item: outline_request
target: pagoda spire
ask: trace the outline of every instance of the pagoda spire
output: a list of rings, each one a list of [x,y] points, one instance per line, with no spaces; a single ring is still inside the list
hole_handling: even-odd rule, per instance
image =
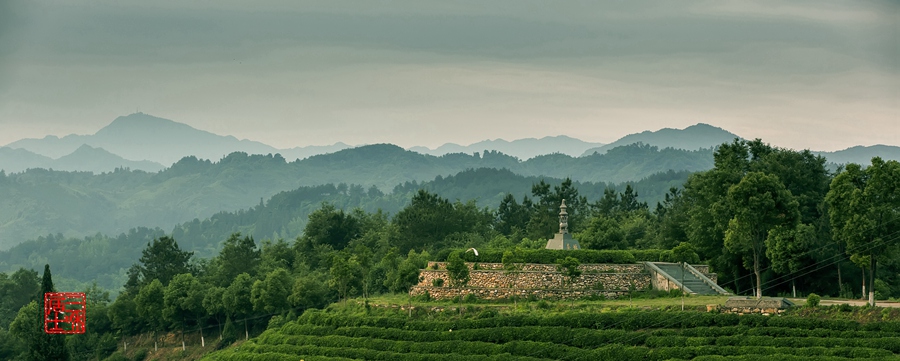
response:
[[[568,215],[567,210],[566,212],[567,207],[565,203],[565,199],[563,199],[561,203],[559,217],[559,234],[568,234]]]

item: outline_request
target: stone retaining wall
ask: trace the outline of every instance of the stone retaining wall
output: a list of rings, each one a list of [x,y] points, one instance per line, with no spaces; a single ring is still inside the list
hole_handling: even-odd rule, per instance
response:
[[[548,264],[523,264],[520,272],[507,272],[500,263],[466,263],[470,271],[470,279],[465,288],[457,288],[452,286],[445,262],[429,262],[427,268],[420,271],[420,283],[410,289],[410,296],[422,295],[427,292],[432,298],[442,299],[471,294],[483,299],[504,299],[512,296],[560,299],[600,296],[614,298],[627,294],[630,289],[642,290],[651,289],[669,290],[675,288],[674,284],[668,284],[665,278],[652,272],[648,272],[643,264],[585,264],[578,266],[583,274],[572,280],[556,270],[556,265]],[[702,265],[694,267],[715,281],[715,274],[708,274],[708,266]],[[443,280],[441,286],[437,286],[436,279]]]
[[[573,280],[558,272],[549,272],[527,271],[513,273],[497,270],[471,270],[467,287],[480,288],[509,288],[532,289],[551,289],[555,288],[581,290],[585,289],[604,290],[627,290],[632,286],[636,289],[649,289],[651,285],[650,275],[646,273],[584,273]],[[443,279],[443,287],[450,287],[452,283],[447,270],[421,270],[419,286],[433,286],[434,279]]]
[[[449,299],[459,296],[464,297],[470,294],[474,294],[477,298],[490,300],[497,299],[507,299],[515,295],[522,298],[526,298],[533,297],[539,299],[576,299],[594,296],[601,296],[609,299],[613,299],[627,295],[627,291],[578,290],[554,289],[532,289],[488,288],[456,288],[424,286],[413,286],[410,291],[410,296],[416,296],[428,293],[431,298],[436,299]]]
[[[578,267],[583,273],[641,273],[646,272],[645,267],[641,264],[583,264]],[[522,265],[522,271],[556,272],[556,264],[536,264],[526,263]],[[478,269],[479,270],[503,270],[503,263],[466,263],[470,270]],[[427,270],[446,270],[446,262],[429,262],[427,266]],[[708,271],[708,266],[694,266],[699,270],[704,273]],[[700,269],[699,267],[706,267],[706,271]]]

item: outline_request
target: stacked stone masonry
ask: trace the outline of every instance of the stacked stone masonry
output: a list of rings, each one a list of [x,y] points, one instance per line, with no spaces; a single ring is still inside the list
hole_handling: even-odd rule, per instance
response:
[[[650,289],[653,285],[651,275],[642,264],[586,264],[579,266],[582,275],[572,280],[556,270],[556,265],[538,264],[522,264],[519,272],[504,271],[502,263],[467,263],[470,270],[470,280],[465,288],[453,287],[444,262],[429,262],[427,269],[421,271],[419,284],[411,288],[410,295],[415,297],[426,293],[433,299],[444,299],[472,294],[481,299],[504,299],[512,296],[559,299],[579,298],[593,296],[602,296],[606,298],[616,298],[628,294],[629,289],[640,290]],[[706,273],[708,266],[696,266],[699,271]]]

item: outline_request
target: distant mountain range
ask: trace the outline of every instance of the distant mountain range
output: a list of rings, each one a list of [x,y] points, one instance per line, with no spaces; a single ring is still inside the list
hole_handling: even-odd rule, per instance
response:
[[[77,171],[111,172],[118,168],[157,172],[187,156],[216,161],[235,151],[250,154],[279,154],[289,162],[318,155],[337,152],[352,147],[344,143],[322,146],[311,146],[280,149],[259,142],[218,135],[170,120],[140,113],[119,117],[92,135],[69,135],[64,137],[48,136],[41,139],[22,139],[0,148],[0,168],[9,174],[31,168]],[[510,141],[501,139],[487,140],[465,146],[451,143],[445,144],[435,149],[417,146],[408,149],[418,153],[437,156],[462,153],[470,155],[487,151],[497,152],[517,158],[522,161],[555,154],[576,157],[586,157],[596,153],[602,155],[615,148],[640,142],[661,149],[669,148],[687,150],[709,149],[741,137],[724,129],[701,123],[682,129],[667,128],[627,135],[609,144],[587,142],[566,136],[521,139]],[[900,147],[879,145],[866,147],[859,146],[836,152],[814,152],[827,158],[829,162],[840,164],[851,162],[866,164],[874,156],[890,159],[900,160]]]
[[[706,124],[701,123],[682,129],[663,128],[657,131],[646,131],[639,133],[627,135],[612,143],[588,149],[580,155],[587,156],[595,153],[602,154],[616,147],[637,143],[642,143],[662,148],[671,148],[689,150],[693,150],[713,148],[723,143],[730,143],[736,138],[742,138],[737,135],[720,128]]]
[[[873,157],[878,156],[885,160],[896,160],[900,161],[900,147],[884,145],[875,145],[873,146],[856,146],[844,150],[832,152],[812,152],[815,154],[823,156],[831,163],[840,164],[854,163],[863,165],[870,164]]]
[[[130,115],[118,117],[110,124],[102,128],[93,135],[69,135],[61,138],[54,136],[47,136],[41,139],[24,139],[8,144],[8,148],[27,150],[38,155],[58,159],[71,154],[84,145],[96,148],[101,148],[126,160],[144,160],[168,166],[187,156],[194,156],[204,159],[218,160],[226,155],[236,151],[251,154],[273,154],[278,153],[288,160],[302,159],[313,155],[338,151],[351,146],[340,143],[328,146],[315,146],[278,149],[260,142],[238,139],[232,136],[222,136],[194,128],[185,124],[141,113],[135,113]],[[158,164],[147,168],[134,168],[148,171],[159,170]],[[0,163],[0,168],[7,169],[7,163]],[[113,169],[103,169],[108,172]],[[32,166],[25,168],[36,168]]]
[[[488,150],[496,151],[519,158],[521,160],[526,160],[537,156],[558,153],[564,154],[576,157],[582,154],[588,149],[602,146],[604,144],[588,142],[566,136],[558,136],[552,137],[548,136],[539,139],[530,138],[508,141],[502,139],[486,140],[466,146],[450,143],[445,144],[435,149],[420,146],[412,147],[407,149],[420,153],[438,156],[453,153],[462,153],[471,154]]]
[[[504,169],[526,177],[570,178],[576,181],[613,184],[628,181],[636,181],[667,170],[691,172],[712,168],[712,151],[661,150],[647,145],[622,146],[603,154],[577,158],[562,154],[544,155],[524,161],[498,152],[489,151],[478,155],[455,153],[438,157],[416,153],[391,144],[378,144],[348,149],[289,162],[277,155],[250,155],[237,151],[215,162],[187,156],[159,173],[121,169],[101,175],[36,169],[0,176],[0,250],[41,235],[61,233],[67,236],[82,236],[95,233],[116,234],[137,226],[164,227],[198,218],[202,219],[221,211],[235,211],[252,207],[280,192],[307,186],[327,184],[356,184],[365,189],[375,188],[378,192],[390,193],[395,186],[450,176],[466,170],[483,168]]]
[[[95,148],[88,145],[82,145],[70,154],[54,159],[22,149],[15,149],[7,147],[0,147],[0,168],[7,172],[20,172],[28,169],[37,168],[50,169],[64,171],[85,171],[97,173],[110,172],[118,168],[124,168],[154,172],[166,169],[163,165],[150,161],[131,161],[109,152],[101,148]]]

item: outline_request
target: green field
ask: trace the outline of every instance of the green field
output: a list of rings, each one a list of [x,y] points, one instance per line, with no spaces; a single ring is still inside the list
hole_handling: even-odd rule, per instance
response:
[[[782,316],[738,315],[704,311],[707,304],[721,304],[723,297],[689,297],[683,312],[678,299],[558,302],[521,302],[516,306],[508,304],[455,304],[448,302],[413,303],[413,309],[398,305],[388,306],[395,299],[374,299],[367,305],[353,300],[321,310],[307,311],[295,321],[275,325],[258,337],[234,347],[210,354],[207,360],[576,360],[760,360],[847,360],[851,359],[884,360],[900,360],[900,322],[889,312],[856,308],[849,312],[842,312],[836,307],[800,310]],[[886,319],[868,323],[863,316],[884,314]]]

